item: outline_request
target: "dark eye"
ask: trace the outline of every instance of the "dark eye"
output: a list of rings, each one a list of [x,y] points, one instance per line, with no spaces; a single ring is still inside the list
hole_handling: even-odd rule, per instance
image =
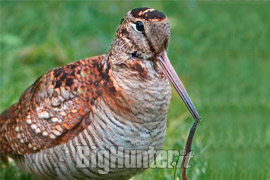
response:
[[[143,31],[144,30],[144,26],[142,22],[141,21],[137,21],[136,24],[136,29],[139,31]]]

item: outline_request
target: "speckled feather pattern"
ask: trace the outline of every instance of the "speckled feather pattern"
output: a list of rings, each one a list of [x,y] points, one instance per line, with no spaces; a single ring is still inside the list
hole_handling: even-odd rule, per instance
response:
[[[78,61],[72,64],[57,68],[50,71],[42,76],[31,86],[24,93],[17,104],[2,114],[1,117],[5,122],[1,128],[1,145],[2,143],[1,152],[2,153],[20,154],[21,155],[35,152],[52,147],[58,144],[62,144],[76,136],[79,132],[90,124],[89,114],[91,111],[93,105],[99,100],[102,93],[102,88],[104,81],[102,78],[102,60],[104,60],[104,56],[100,56],[89,59]]]

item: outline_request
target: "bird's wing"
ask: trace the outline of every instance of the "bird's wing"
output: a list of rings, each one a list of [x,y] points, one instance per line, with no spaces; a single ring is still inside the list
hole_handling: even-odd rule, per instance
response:
[[[62,67],[54,69],[43,75],[31,86],[27,89],[21,97],[18,103],[12,106],[1,114],[0,125],[0,132],[1,154],[19,154],[21,155],[35,152],[65,143],[74,137],[91,123],[89,116],[93,107],[99,100],[102,93],[102,86],[104,81],[102,79],[102,72],[105,56],[103,55],[87,59],[78,61],[72,64],[66,65]]]

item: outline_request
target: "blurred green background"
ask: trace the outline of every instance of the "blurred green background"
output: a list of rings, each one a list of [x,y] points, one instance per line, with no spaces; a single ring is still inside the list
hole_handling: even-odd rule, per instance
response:
[[[19,99],[24,90],[42,74],[52,68],[78,60],[107,52],[113,39],[116,28],[127,11],[136,7],[147,6],[160,10],[168,16],[171,24],[171,39],[169,49],[169,56],[173,65],[184,83],[202,118],[202,122],[198,127],[193,146],[194,156],[189,163],[193,166],[187,171],[192,180],[223,180],[227,179],[248,180],[270,180],[270,174],[270,12],[270,2],[254,1],[207,1],[203,2],[194,0],[192,1],[151,1],[147,2],[139,1],[108,1],[48,2],[44,3],[40,1],[18,2],[1,2],[1,31],[0,35],[1,51],[1,68],[0,87],[1,101],[0,106],[1,112]],[[174,90],[169,112],[166,139],[163,149],[183,149],[185,141],[192,123],[192,118]],[[180,177],[180,168],[174,171],[170,169],[149,169],[142,174],[136,176],[134,180],[173,179],[174,172]],[[1,180],[22,179],[29,180],[34,178],[19,171],[13,163],[7,167],[1,166]]]

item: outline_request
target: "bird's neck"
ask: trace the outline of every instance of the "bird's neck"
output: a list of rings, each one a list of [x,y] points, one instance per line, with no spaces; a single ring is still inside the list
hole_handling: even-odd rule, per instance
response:
[[[122,113],[130,116],[139,121],[152,121],[152,118],[139,117],[138,114],[146,114],[148,113],[154,116],[160,114],[166,114],[168,110],[168,107],[170,99],[170,95],[171,91],[168,79],[165,77],[159,68],[157,68],[153,62],[148,60],[132,59],[123,59],[122,63],[115,63],[119,57],[117,56],[108,55],[108,81],[105,88],[106,92],[104,95],[104,100],[113,107],[110,108],[114,108],[116,112],[124,112]]]

